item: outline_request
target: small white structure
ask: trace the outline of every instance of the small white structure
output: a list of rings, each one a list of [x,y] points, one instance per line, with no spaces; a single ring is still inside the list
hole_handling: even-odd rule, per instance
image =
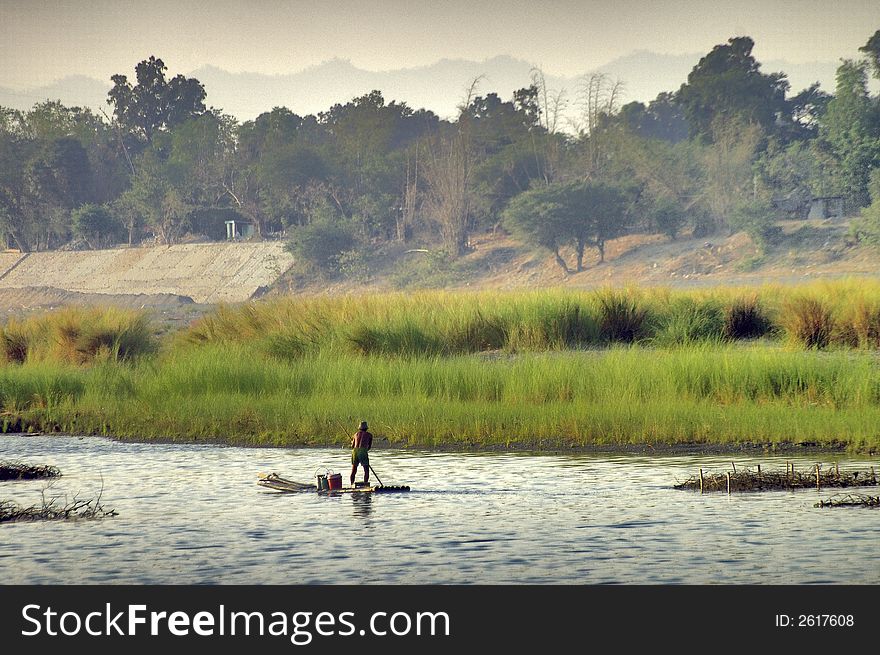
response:
[[[255,226],[252,222],[237,220],[227,220],[225,221],[227,236],[227,240],[245,239],[255,235]]]

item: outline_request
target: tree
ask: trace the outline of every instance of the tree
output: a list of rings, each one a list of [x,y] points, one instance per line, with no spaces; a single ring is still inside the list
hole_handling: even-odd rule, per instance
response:
[[[836,161],[835,172],[838,191],[844,195],[850,210],[869,205],[868,181],[871,169],[880,165],[880,110],[869,94],[867,84],[867,63],[845,60],[838,69],[835,97],[829,102],[820,126],[820,137],[828,146]]]
[[[99,248],[117,243],[124,238],[125,228],[122,223],[105,205],[86,204],[72,212],[72,228],[74,235],[85,240],[90,248]]]
[[[750,37],[736,37],[728,40],[727,44],[715,46],[709,54],[701,58],[677,93],[676,100],[682,107],[693,132],[710,141],[719,123],[731,120],[761,125],[767,133],[773,131],[778,117],[788,116],[785,95],[789,87],[784,73],[763,74],[760,70],[760,65],[751,54],[755,43]]]
[[[356,247],[357,241],[351,226],[345,222],[332,205],[325,201],[313,209],[310,218],[310,222],[306,225],[296,227],[286,247],[300,261],[310,265],[321,273],[338,272],[340,256]]]
[[[132,86],[125,75],[119,74],[111,76],[114,86],[108,93],[108,104],[112,105],[115,118],[127,129],[150,143],[158,130],[172,127],[203,114],[206,110],[204,103],[206,93],[202,84],[196,79],[178,75],[166,81],[167,68],[162,60],[151,56],[135,67],[137,84]]]
[[[531,106],[536,105],[538,129],[530,129],[530,137],[537,161],[541,161],[544,183],[549,184],[557,178],[562,167],[566,141],[559,133],[560,125],[569,102],[566,89],[555,90],[548,87],[543,71],[538,67],[531,70],[532,84],[528,88],[515,92],[514,101],[523,111],[532,112]]]
[[[762,135],[761,128],[756,124],[744,124],[737,119],[736,121],[715,122],[711,134],[711,144],[704,149],[703,160],[705,171],[705,180],[701,190],[702,202],[709,210],[717,228],[729,227],[733,212],[744,202],[754,198],[756,178],[752,167]]]
[[[455,258],[467,253],[472,220],[474,153],[472,144],[473,112],[471,108],[472,100],[476,98],[476,90],[482,78],[478,77],[472,81],[460,106],[458,120],[454,125],[444,124],[429,145],[427,161],[424,168],[427,185],[427,207],[430,214],[439,227],[442,240],[449,254]]]
[[[504,212],[505,225],[526,241],[551,251],[560,267],[567,273],[571,272],[560,252],[561,246],[569,244],[574,248],[577,260],[576,271],[583,271],[583,257],[587,246],[596,247],[600,256],[600,262],[604,262],[605,246],[607,241],[620,235],[626,229],[627,201],[625,192],[619,187],[597,182],[576,182],[572,183],[558,183],[534,188],[514,198]]]
[[[877,30],[869,39],[865,45],[859,48],[860,51],[864,53],[876,77],[880,80],[880,30]]]
[[[779,239],[782,232],[781,228],[775,225],[775,218],[774,211],[770,204],[760,198],[753,199],[742,199],[732,210],[730,216],[730,224],[732,228],[743,231],[750,236],[755,243],[762,251]]]
[[[513,101],[502,101],[496,93],[475,97],[466,109],[462,119],[467,121],[474,161],[473,178],[473,211],[475,223],[481,220],[487,224],[498,224],[500,212],[511,198],[529,188],[533,179],[548,183],[552,176],[547,159],[551,140],[539,120],[541,115],[538,103],[538,88],[532,86],[515,92]]]
[[[590,246],[599,250],[600,262],[604,262],[606,242],[623,234],[627,227],[628,214],[627,209],[628,200],[626,191],[620,187],[604,183],[588,183],[575,186],[572,192],[573,216],[581,216],[580,220],[575,220],[575,247],[577,255],[577,271],[583,271],[582,261],[585,247]]]
[[[880,168],[875,168],[870,175],[869,189],[872,203],[861,211],[859,219],[851,225],[851,233],[857,240],[877,246],[880,245]]]
[[[188,203],[195,205],[215,206],[228,195],[224,186],[228,181],[233,169],[235,120],[216,112],[208,112],[198,117],[191,119],[175,127],[170,133],[167,161],[170,176],[177,181],[176,186],[183,191]]]
[[[835,165],[834,157],[824,149],[818,139],[796,140],[786,144],[778,139],[770,139],[766,150],[760,154],[755,163],[755,173],[758,177],[763,192],[768,196],[775,207],[792,218],[802,218],[807,215],[811,198],[833,195],[836,191],[831,173]]]
[[[33,247],[37,231],[34,220],[23,162],[27,161],[32,155],[34,144],[20,136],[20,132],[16,129],[18,122],[15,115],[12,112],[5,114],[4,130],[0,130],[0,231],[6,244],[13,244],[23,252],[30,251]]]
[[[600,177],[606,173],[611,147],[611,134],[616,131],[617,123],[612,119],[620,108],[620,103],[623,92],[623,83],[619,80],[612,82],[609,77],[603,74],[592,74],[581,81],[581,119],[576,127],[579,134],[583,155],[584,176],[588,178],[593,177]]]
[[[466,127],[461,125],[452,133],[439,137],[431,148],[425,171],[429,189],[428,194],[429,211],[439,226],[441,237],[450,254],[455,257],[463,255],[467,250],[471,219],[472,183],[473,162]]]
[[[570,238],[567,222],[567,212],[563,203],[564,199],[559,186],[539,186],[514,198],[503,212],[504,225],[523,241],[550,251],[554,256],[557,263],[566,274],[572,273],[560,253],[560,249]]]
[[[639,102],[632,102],[622,106],[619,115],[619,120],[629,131],[642,137],[660,139],[675,143],[688,138],[688,124],[681,107],[677,102],[674,95],[670,93],[662,92],[646,106]]]
[[[814,138],[818,133],[818,127],[832,97],[831,95],[821,90],[818,81],[792,98],[788,102],[793,121],[792,126],[792,137],[802,140]]]
[[[676,239],[680,231],[687,224],[687,217],[686,213],[681,205],[668,197],[663,197],[658,199],[651,211],[651,221],[655,229],[666,235],[673,241]]]
[[[185,201],[184,194],[175,186],[173,176],[169,174],[169,168],[154,149],[149,149],[139,158],[135,176],[132,179],[132,187],[121,196],[119,203],[119,210],[125,217],[124,222],[132,234],[135,225],[141,225],[151,232],[158,243],[172,245],[183,234],[187,226],[188,214],[192,207]]]
[[[14,207],[12,225],[8,226],[20,248],[24,250],[51,248],[67,240],[70,234],[70,211],[88,200],[91,183],[91,170],[87,154],[80,142],[71,137],[64,137],[47,142],[30,144],[30,157],[18,165],[23,168],[23,177],[17,181],[22,185],[11,188]]]
[[[28,165],[28,174],[36,196],[41,202],[68,210],[80,205],[87,200],[91,182],[91,171],[87,153],[78,140],[68,137],[64,137],[48,142]]]

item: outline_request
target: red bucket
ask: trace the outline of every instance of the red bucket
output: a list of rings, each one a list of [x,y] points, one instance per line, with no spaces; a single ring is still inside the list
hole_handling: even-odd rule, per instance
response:
[[[339,473],[332,473],[327,476],[328,485],[330,490],[342,488],[342,475]]]

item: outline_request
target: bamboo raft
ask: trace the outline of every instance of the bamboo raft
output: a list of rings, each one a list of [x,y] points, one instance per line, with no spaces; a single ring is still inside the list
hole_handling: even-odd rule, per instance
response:
[[[286,493],[307,492],[316,492],[322,495],[330,495],[350,493],[381,493],[404,492],[410,491],[410,486],[394,486],[380,485],[345,487],[327,490],[319,490],[315,484],[302,483],[284,478],[274,473],[260,473],[258,477],[258,484],[272,490]]]
[[[829,499],[820,501],[813,506],[818,508],[831,507],[880,507],[880,496],[875,496],[856,494],[847,494],[845,495],[838,495]]]
[[[699,474],[675,485],[674,488],[704,492],[731,492],[803,489],[808,488],[840,488],[870,486],[877,486],[878,482],[873,466],[868,470],[841,471],[837,464],[824,468],[819,463],[809,469],[795,470],[794,464],[788,462],[785,471],[762,470],[759,464],[756,470],[739,468],[732,463],[732,472],[709,474],[700,469]]]

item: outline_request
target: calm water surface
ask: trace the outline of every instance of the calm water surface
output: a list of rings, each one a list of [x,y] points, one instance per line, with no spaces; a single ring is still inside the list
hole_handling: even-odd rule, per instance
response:
[[[0,583],[302,584],[369,583],[402,584],[532,583],[591,584],[605,583],[724,584],[880,583],[880,509],[814,509],[815,501],[835,495],[832,490],[723,495],[677,491],[671,486],[702,469],[716,471],[729,470],[729,458],[702,456],[459,454],[382,450],[373,452],[372,464],[385,484],[410,484],[413,492],[402,494],[321,497],[313,493],[279,494],[257,486],[257,473],[274,471],[293,480],[310,481],[316,470],[341,470],[347,481],[347,451],[339,449],[259,449],[189,445],[131,444],[101,438],[5,436],[0,436],[0,459],[57,465],[64,475],[56,481],[0,482],[0,499],[39,505],[41,495],[92,498],[103,488],[102,503],[120,515],[99,521],[17,523],[0,525]],[[736,466],[784,467],[785,458],[738,458]],[[840,466],[879,467],[879,461],[840,459]],[[818,459],[799,458],[797,466],[812,467]],[[877,488],[856,490],[876,495]]]

